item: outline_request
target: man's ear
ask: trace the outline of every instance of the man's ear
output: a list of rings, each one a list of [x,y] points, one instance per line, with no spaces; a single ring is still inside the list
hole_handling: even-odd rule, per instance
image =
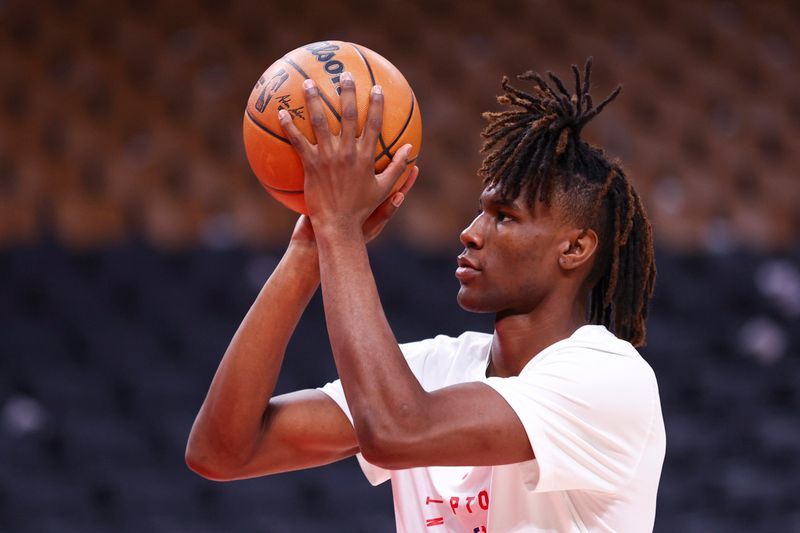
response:
[[[595,231],[591,229],[573,229],[567,233],[559,249],[559,266],[565,270],[574,270],[588,263],[598,248],[598,237]]]

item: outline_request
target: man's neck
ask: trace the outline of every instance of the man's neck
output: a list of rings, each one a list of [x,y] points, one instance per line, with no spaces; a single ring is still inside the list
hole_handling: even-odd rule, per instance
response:
[[[492,340],[491,356],[487,371],[487,376],[506,377],[518,375],[529,361],[540,352],[549,346],[572,335],[577,329],[587,323],[582,308],[577,308],[565,316],[554,313],[498,314],[496,318],[494,336]]]

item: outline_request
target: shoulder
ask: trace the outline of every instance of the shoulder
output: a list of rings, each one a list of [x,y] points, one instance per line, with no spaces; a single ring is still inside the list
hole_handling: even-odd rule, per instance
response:
[[[602,326],[585,326],[569,338],[555,344],[532,359],[519,376],[525,381],[554,392],[566,401],[585,401],[610,414],[624,412],[635,418],[637,414],[643,419],[648,419],[660,410],[660,404],[656,377],[651,367],[631,344],[618,338]]]
[[[570,337],[554,344],[533,358],[528,366],[523,369],[523,374],[541,371],[541,369],[557,367],[581,374],[596,375],[621,374],[627,376],[634,376],[650,381],[655,381],[655,376],[651,367],[630,343],[619,338],[602,326],[583,326]]]
[[[467,331],[456,337],[442,335],[438,335],[434,337],[418,341],[400,344],[400,347],[407,359],[411,358],[422,357],[433,355],[442,356],[454,356],[467,353],[479,352],[487,347],[490,343],[492,338],[492,334],[471,331]]]
[[[412,371],[426,388],[439,387],[454,383],[478,379],[485,367],[492,338],[491,334],[468,331],[463,333],[457,337],[442,335],[420,341],[399,345]]]

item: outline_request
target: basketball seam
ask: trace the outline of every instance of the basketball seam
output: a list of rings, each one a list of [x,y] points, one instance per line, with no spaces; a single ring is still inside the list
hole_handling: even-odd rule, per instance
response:
[[[416,100],[413,90],[411,90],[412,97],[410,110],[403,127],[392,142],[387,147],[381,135],[379,135],[379,141],[383,151],[375,159],[376,164],[382,157],[386,156],[390,161],[393,157],[391,150],[396,144],[402,136],[409,124],[414,112]],[[364,62],[368,70],[373,86],[376,82],[371,66],[359,47],[352,43],[348,43],[355,49]]]
[[[356,52],[361,58],[365,65],[371,78],[372,86],[376,86],[376,80],[373,71],[369,62],[358,46],[353,43],[348,43]],[[375,158],[375,162],[379,161],[385,154],[391,161],[391,154],[388,149],[386,145],[381,132],[380,131],[378,138],[378,142],[380,143],[382,150],[381,154]]]
[[[275,187],[262,182],[261,181],[262,186],[273,191],[274,191],[285,194],[303,194],[304,190],[288,190]]]
[[[324,93],[320,90],[317,90],[318,93],[323,101],[326,105],[337,121],[341,123],[341,117]],[[281,59],[291,66],[306,79],[311,79],[304,70],[288,57],[284,57]]]
[[[256,126],[264,131],[270,135],[287,144],[291,144],[290,140],[281,136],[273,131],[269,128],[258,121],[252,114],[249,109],[245,109],[246,115]]]
[[[415,107],[415,97],[412,90],[412,97],[411,108],[403,127],[400,131],[396,137],[388,147],[386,151],[390,151],[400,139],[407,128],[409,124],[413,114]],[[390,152],[387,152],[386,156],[390,156]],[[381,157],[384,155],[382,153]],[[377,161],[380,157],[376,161]]]

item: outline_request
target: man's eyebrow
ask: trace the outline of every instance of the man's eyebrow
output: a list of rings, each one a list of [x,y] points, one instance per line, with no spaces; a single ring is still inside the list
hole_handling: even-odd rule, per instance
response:
[[[492,200],[499,205],[515,208],[519,207],[518,206],[515,200],[513,199],[501,197],[497,197]]]
[[[516,209],[520,209],[519,205],[515,199],[508,198],[493,194],[493,195],[486,195],[486,201],[492,204]],[[483,207],[484,200],[484,196],[482,194],[479,198],[479,206]]]

